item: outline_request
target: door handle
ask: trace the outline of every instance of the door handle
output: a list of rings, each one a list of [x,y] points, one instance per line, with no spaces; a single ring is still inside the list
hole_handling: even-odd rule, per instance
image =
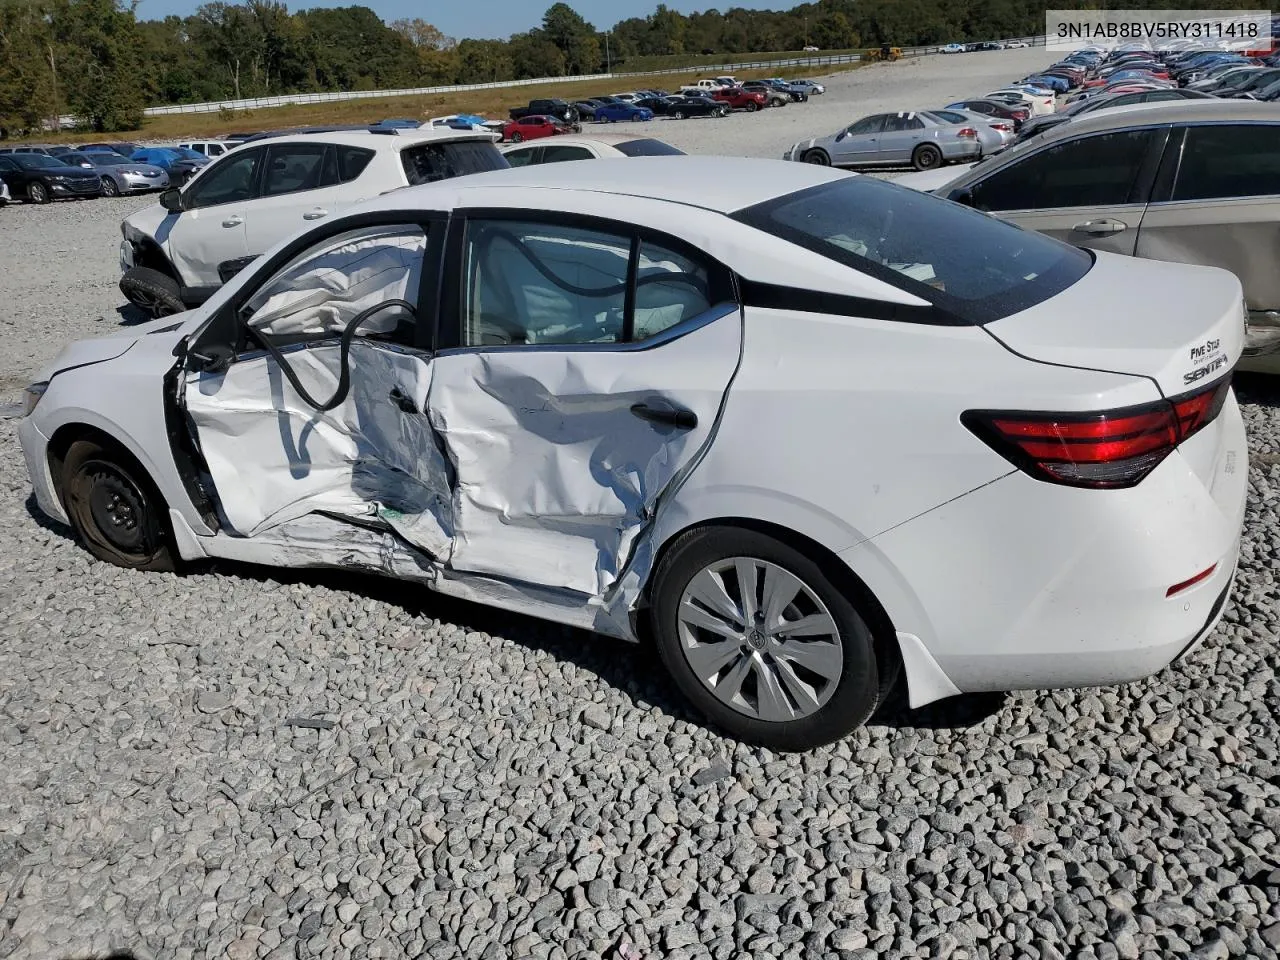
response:
[[[698,421],[696,414],[691,411],[682,409],[666,409],[655,407],[642,403],[637,403],[630,407],[632,414],[647,422],[666,425],[688,430],[696,428]]]
[[[1106,235],[1118,233],[1127,229],[1127,224],[1121,221],[1110,219],[1100,219],[1077,224],[1072,228],[1073,232],[1079,232],[1091,235]]]
[[[222,221],[222,226],[226,228],[232,228],[243,224],[243,219],[238,216],[233,216]]]
[[[420,412],[412,399],[406,394],[402,390],[399,386],[394,386],[389,394],[389,400],[403,412],[408,413],[418,413]]]
[[[328,215],[329,211],[319,208],[313,210],[302,215],[304,220],[318,220]]]

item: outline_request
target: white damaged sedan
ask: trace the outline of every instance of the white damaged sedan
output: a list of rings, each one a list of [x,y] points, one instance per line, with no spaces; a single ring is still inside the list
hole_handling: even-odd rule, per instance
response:
[[[837,739],[865,720],[900,673],[913,706],[963,692],[1101,684],[1133,680],[1163,668],[1202,641],[1222,614],[1235,573],[1248,473],[1244,426],[1229,381],[1244,339],[1241,286],[1227,271],[1086,252],[931,196],[823,167],[744,159],[669,157],[628,159],[623,177],[607,162],[512,169],[396,191],[275,246],[195,310],[68,347],[29,392],[20,437],[40,509],[70,524],[97,558],[150,571],[210,556],[289,567],[336,567],[394,576],[439,591],[631,641],[651,633],[676,686],[711,720],[736,737],[788,750]]]

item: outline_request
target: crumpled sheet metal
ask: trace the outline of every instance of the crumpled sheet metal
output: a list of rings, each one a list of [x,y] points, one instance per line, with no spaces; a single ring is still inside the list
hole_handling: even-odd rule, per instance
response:
[[[738,363],[741,335],[740,318],[729,315],[654,350],[504,350],[454,354],[436,359],[430,401],[431,418],[455,465],[453,570],[571,591],[585,598],[600,598],[608,591],[631,552],[633,539],[650,520],[659,494],[709,439],[725,389]],[[698,427],[686,431],[644,420],[630,412],[634,404],[664,405],[666,395],[697,415]]]
[[[430,389],[431,367],[427,357],[357,340],[351,348],[351,363],[366,372],[356,379],[342,406],[322,414],[304,402],[287,382],[273,359],[266,356],[232,365],[224,375],[199,374],[188,381],[187,404],[229,529],[248,538],[315,512],[370,519],[380,516],[392,527],[403,526],[417,545],[436,558],[447,559],[451,547],[449,465],[425,416],[404,412],[388,398],[394,385],[421,411]],[[329,398],[338,385],[339,347],[331,345],[291,351],[285,356],[303,385],[316,399]],[[263,397],[270,397],[270,408],[264,408]]]
[[[690,470],[712,437],[724,394],[741,358],[741,317],[736,311],[653,350],[501,350],[453,353],[434,358],[363,341],[352,344],[352,392],[340,408],[321,415],[299,398],[269,356],[235,364],[224,376],[200,375],[189,382],[186,400],[230,530],[285,551],[292,540],[309,563],[354,566],[430,581],[442,592],[630,639],[629,613],[652,562],[652,546],[643,541],[661,497]],[[285,356],[313,397],[328,398],[338,383],[338,347],[292,350]],[[668,405],[667,397],[697,415],[697,427],[687,430],[647,421],[630,412],[633,404]],[[331,532],[337,519],[312,527],[316,513],[351,519],[351,528],[329,548],[311,532]],[[394,385],[424,414],[403,411],[387,397]]]

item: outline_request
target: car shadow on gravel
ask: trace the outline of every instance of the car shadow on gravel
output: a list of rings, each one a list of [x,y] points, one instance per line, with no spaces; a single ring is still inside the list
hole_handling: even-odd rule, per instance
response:
[[[138,325],[149,321],[154,318],[138,307],[130,303],[115,308],[120,319],[119,324],[126,327]]]
[[[1271,407],[1280,407],[1280,377],[1267,374],[1242,372],[1234,375],[1233,383],[1238,399],[1242,403]]]
[[[653,643],[644,640],[636,645],[429,591],[425,586],[407,590],[403,581],[343,570],[273,568],[226,560],[214,560],[185,565],[183,573],[195,577],[214,573],[246,580],[282,585],[303,584],[348,593],[396,606],[408,614],[452,624],[468,632],[487,633],[551,655],[559,662],[571,662],[628,695],[634,704],[654,707],[673,717],[701,727],[707,724],[672,688]],[[901,683],[891,698],[868,720],[868,726],[908,730],[964,729],[979,725],[1000,711],[1009,698],[1004,693],[960,695],[912,711],[907,704]],[[27,513],[44,529],[74,541],[76,535],[70,527],[41,513],[32,494],[26,501]]]

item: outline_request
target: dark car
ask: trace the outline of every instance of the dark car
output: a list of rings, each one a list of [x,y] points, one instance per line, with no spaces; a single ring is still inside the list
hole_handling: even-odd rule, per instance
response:
[[[703,96],[670,96],[663,99],[665,106],[663,110],[654,109],[656,113],[680,120],[691,117],[704,117],[708,116],[721,117],[727,116],[732,110],[728,104]]]
[[[190,178],[204,166],[208,165],[209,161],[207,157],[196,159],[185,156],[183,152],[176,148],[149,148],[136,151],[129,159],[161,168],[169,175],[171,185],[180,185]]]
[[[511,120],[517,121],[527,117],[538,116],[549,116],[567,123],[576,123],[581,117],[581,113],[571,104],[561,99],[535,99],[530,101],[527,107],[512,108],[509,112]]]
[[[24,153],[0,156],[0,179],[5,182],[13,199],[25,199],[33,203],[43,204],[55,199],[74,198],[83,200],[101,195],[101,180],[97,173],[64,163],[60,160],[42,154]]]
[[[1015,131],[1020,130],[1022,125],[1030,118],[1030,109],[1024,106],[1018,106],[1008,103],[991,99],[980,98],[952,103],[947,105],[947,109],[957,110],[965,110],[1000,120],[1007,120],[1013,123]]]
[[[107,151],[117,153],[127,158],[132,156],[140,147],[136,144],[128,142],[117,142],[113,143],[93,143],[80,146],[79,151],[84,152]]]

